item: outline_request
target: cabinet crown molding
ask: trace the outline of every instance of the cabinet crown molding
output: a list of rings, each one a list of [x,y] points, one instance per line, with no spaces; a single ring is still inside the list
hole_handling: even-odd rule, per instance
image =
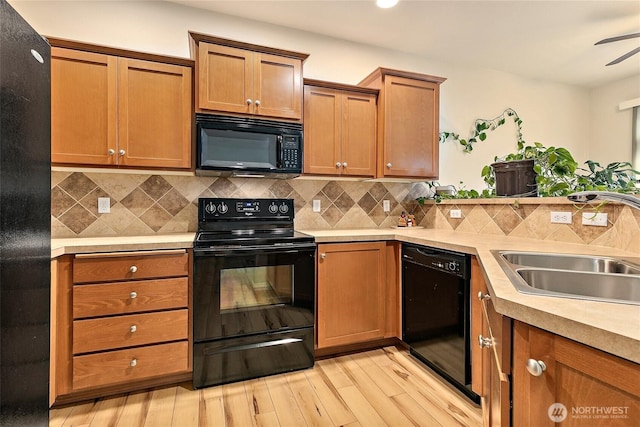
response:
[[[210,35],[189,31],[189,36],[192,41],[190,44],[190,53],[192,58],[195,58],[197,49],[194,49],[198,43],[203,42],[242,49],[257,52],[298,59],[304,62],[309,56],[309,54],[270,47],[222,38],[217,36]]]

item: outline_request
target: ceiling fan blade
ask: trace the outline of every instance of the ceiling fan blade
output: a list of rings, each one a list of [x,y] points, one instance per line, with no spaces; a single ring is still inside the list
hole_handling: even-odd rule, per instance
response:
[[[638,47],[614,60],[605,65],[607,66],[612,65],[613,65],[617,64],[638,53],[640,53],[640,47]]]
[[[630,33],[632,34],[623,35],[604,39],[597,42],[594,44],[596,45],[623,40],[640,37],[640,33]]]

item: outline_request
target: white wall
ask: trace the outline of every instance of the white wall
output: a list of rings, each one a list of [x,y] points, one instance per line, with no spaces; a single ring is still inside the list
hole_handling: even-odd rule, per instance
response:
[[[185,57],[189,57],[188,30],[311,54],[304,66],[305,77],[355,84],[379,66],[447,77],[441,88],[441,109],[440,130],[452,130],[467,136],[475,118],[492,118],[508,107],[514,108],[523,120],[524,137],[527,142],[539,141],[546,145],[565,146],[581,162],[590,157],[589,128],[584,119],[590,116],[588,89],[536,81],[488,69],[471,69],[392,51],[214,13],[165,2],[34,1],[10,0],[11,5],[41,34],[141,51]],[[463,180],[467,188],[483,188],[480,172],[483,166],[493,161],[494,156],[506,154],[515,150],[515,127],[511,122],[493,133],[470,154],[463,154],[456,144],[449,142],[440,146],[440,183],[456,184]]]
[[[591,132],[588,149],[589,157],[600,162],[603,166],[614,161],[632,161],[632,108],[619,110],[619,104],[633,99],[640,98],[640,76],[634,76],[592,90],[590,96],[590,128]]]

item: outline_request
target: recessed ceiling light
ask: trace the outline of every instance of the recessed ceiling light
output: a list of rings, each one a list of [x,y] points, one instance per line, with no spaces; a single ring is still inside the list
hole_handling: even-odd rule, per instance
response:
[[[383,8],[390,8],[394,6],[398,3],[398,0],[376,0],[376,3],[378,7]]]

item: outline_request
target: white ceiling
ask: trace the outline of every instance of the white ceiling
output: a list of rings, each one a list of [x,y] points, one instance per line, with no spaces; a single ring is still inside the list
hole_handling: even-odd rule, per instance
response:
[[[640,38],[594,46],[595,41],[614,36],[640,32],[640,0],[610,0],[604,1],[580,0],[558,1],[526,0],[442,1],[420,0],[401,0],[395,8],[383,10],[375,7],[375,0],[171,0],[172,2],[352,41],[400,51],[435,60],[458,64],[462,66],[491,68],[540,80],[594,87],[636,75],[640,79],[640,53],[615,66],[604,65],[640,45]]]

